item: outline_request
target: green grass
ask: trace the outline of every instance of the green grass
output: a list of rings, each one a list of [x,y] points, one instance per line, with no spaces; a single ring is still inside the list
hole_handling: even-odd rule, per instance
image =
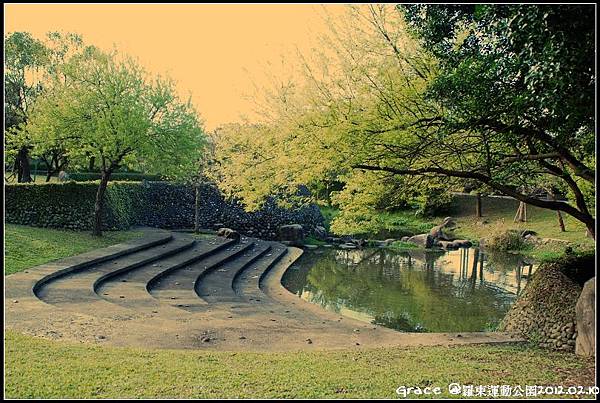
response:
[[[572,354],[542,351],[523,346],[492,346],[393,348],[345,351],[265,353],[233,352],[207,352],[187,350],[152,350],[94,346],[39,339],[7,331],[5,343],[5,394],[11,398],[300,398],[396,398],[395,390],[400,386],[440,386],[447,396],[447,385],[452,382],[477,385],[593,385],[593,361],[580,359]]]
[[[483,198],[483,217],[478,219],[475,215],[475,197],[466,195],[457,195],[454,200],[452,208],[447,212],[435,217],[418,217],[411,211],[381,212],[377,215],[378,229],[365,236],[378,238],[393,237],[398,238],[402,236],[429,232],[432,226],[440,223],[445,216],[453,216],[458,224],[454,235],[459,238],[469,239],[477,243],[481,239],[500,227],[506,229],[527,229],[535,231],[540,237],[559,239],[569,241],[574,250],[587,250],[596,248],[594,240],[586,236],[584,224],[566,214],[562,214],[566,228],[566,232],[561,232],[557,222],[557,212],[532,206],[527,206],[528,221],[524,223],[514,223],[513,219],[519,203],[515,200],[503,198]],[[557,257],[563,254],[565,247],[558,243],[542,245],[523,252],[539,260],[545,260]],[[327,207],[324,212],[322,207],[323,214],[330,220],[339,213],[334,207]]]
[[[53,260],[75,255],[91,250],[104,247],[122,242],[142,235],[142,231],[121,231],[115,232],[105,231],[102,237],[93,237],[91,233],[32,227],[19,225],[5,224],[5,275],[15,273],[34,266],[43,264]]]

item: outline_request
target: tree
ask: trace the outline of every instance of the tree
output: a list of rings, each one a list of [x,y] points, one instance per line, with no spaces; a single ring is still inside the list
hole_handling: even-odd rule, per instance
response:
[[[13,170],[17,173],[17,182],[31,182],[29,154],[30,147],[27,140],[16,135],[15,132],[22,124],[26,123],[31,105],[42,89],[40,78],[40,72],[46,64],[48,59],[48,51],[42,42],[36,39],[26,32],[14,32],[5,36],[5,72],[4,76],[5,96],[4,110],[5,122],[5,143],[9,156],[14,158]]]
[[[395,171],[402,174],[434,174],[475,179],[522,202],[567,213],[584,223],[593,237],[596,224],[580,181],[595,184],[594,161],[595,83],[594,10],[591,5],[408,5],[400,7],[422,44],[441,61],[441,73],[430,87],[429,95],[447,109],[446,115],[436,117],[435,121],[449,138],[453,132],[485,133],[487,139],[482,150],[485,164],[467,166],[471,169],[450,169],[429,165],[418,170],[400,169]],[[576,206],[552,200],[539,200],[516,190],[505,177],[516,173],[523,178],[521,182],[537,185],[545,183],[550,176],[560,180],[573,196]],[[504,149],[493,147],[493,142],[501,145]]]
[[[100,163],[101,177],[96,197],[93,226],[94,235],[101,235],[105,193],[112,173],[122,166],[135,167],[146,172],[155,172],[174,177],[193,168],[201,152],[204,142],[204,133],[196,111],[190,101],[183,101],[177,96],[173,81],[159,77],[152,78],[131,58],[119,56],[116,52],[107,53],[91,47],[58,67],[45,97],[37,100],[26,128],[36,139],[38,144],[63,144],[70,158],[88,161],[91,155]]]
[[[388,201],[391,188],[400,200],[409,201],[464,186],[465,182],[476,182],[478,191],[496,191],[531,205],[564,212],[584,223],[593,235],[595,220],[589,210],[589,190],[594,178],[593,100],[588,96],[593,93],[594,81],[589,62],[594,49],[590,44],[589,16],[577,21],[582,11],[578,9],[559,19],[562,10],[533,6],[450,6],[442,13],[443,6],[412,6],[400,10],[388,6],[372,5],[349,8],[349,17],[332,25],[332,35],[326,39],[326,52],[301,60],[306,82],[276,82],[266,94],[268,115],[262,124],[224,128],[219,134],[217,149],[222,187],[256,204],[264,195],[335,175],[345,183],[345,188],[334,197],[343,209],[334,224],[347,216],[354,222],[370,223],[373,208]],[[553,179],[562,182],[575,203],[541,199],[524,189],[535,189]],[[577,33],[559,34],[575,19]],[[453,36],[427,36],[438,31],[446,32],[451,27]],[[462,15],[473,15],[473,23]]]
[[[82,52],[84,48],[83,40],[79,35],[70,33],[48,32],[45,41],[38,40],[26,32],[15,32],[8,35],[5,40],[7,50],[6,54],[5,95],[5,118],[7,149],[15,157],[15,169],[18,175],[18,182],[30,182],[29,165],[29,158],[30,154],[41,159],[45,164],[47,169],[47,182],[53,174],[58,172],[65,167],[68,161],[64,147],[60,144],[51,144],[45,143],[43,148],[39,143],[34,150],[32,138],[25,128],[32,106],[38,96],[42,95],[51,77],[57,74],[61,65],[75,55]]]

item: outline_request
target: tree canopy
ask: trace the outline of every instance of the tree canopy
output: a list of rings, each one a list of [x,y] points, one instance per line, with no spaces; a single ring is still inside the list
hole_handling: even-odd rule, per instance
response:
[[[60,64],[53,72],[42,97],[38,98],[33,106],[27,123],[19,133],[30,138],[34,147],[42,150],[55,149],[64,150],[72,162],[82,164],[92,156],[99,162],[102,175],[97,197],[95,216],[95,233],[100,234],[104,195],[106,187],[112,173],[122,166],[173,177],[187,174],[197,166],[205,141],[204,131],[197,112],[189,100],[182,100],[178,95],[173,81],[159,76],[152,77],[132,58],[120,55],[116,51],[105,52],[93,47],[87,47],[84,51]]]
[[[349,7],[348,19],[331,25],[331,35],[324,39],[330,52],[323,52],[312,60],[303,59],[302,68],[306,83],[275,82],[265,104],[269,113],[263,124],[225,127],[217,133],[217,157],[224,189],[239,194],[251,204],[258,204],[267,193],[334,178],[345,186],[333,199],[343,210],[336,223],[340,228],[345,219],[354,222],[368,220],[369,211],[378,206],[413,201],[424,195],[439,194],[438,190],[460,189],[467,181],[540,207],[563,211],[585,223],[592,234],[596,223],[588,205],[594,179],[593,89],[595,84],[590,59],[593,54],[593,16],[591,29],[584,8],[554,8],[550,6],[373,6]],[[531,191],[551,182],[571,195],[574,204],[536,198]],[[570,31],[570,19],[577,20],[576,28],[582,35]]]

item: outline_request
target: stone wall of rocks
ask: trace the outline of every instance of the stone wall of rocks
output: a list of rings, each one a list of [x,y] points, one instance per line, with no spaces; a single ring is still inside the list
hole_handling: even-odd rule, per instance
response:
[[[182,228],[193,228],[195,217],[195,192],[193,186],[166,182],[115,182],[109,184],[106,195],[104,229],[111,230],[127,229],[135,225],[142,225],[169,229]],[[95,195],[98,184],[93,182],[68,182],[63,184],[23,185],[6,185],[6,222],[25,225],[82,230],[92,229],[92,223]],[[266,239],[277,239],[279,226],[290,224],[301,224],[306,234],[312,234],[316,227],[323,224],[323,218],[318,207],[312,204],[300,205],[287,209],[280,207],[273,199],[269,199],[259,211],[247,212],[239,201],[225,198],[215,186],[207,184],[200,187],[200,224],[202,228],[228,227],[236,230],[243,234]]]
[[[288,209],[278,206],[274,199],[269,198],[261,209],[251,212],[247,212],[239,201],[225,198],[215,186],[204,185],[200,187],[200,227],[205,228],[227,227],[235,230],[245,235],[271,240],[277,239],[279,226],[293,224],[301,224],[306,234],[312,234],[317,226],[323,225],[323,217],[318,207],[314,204],[300,205]],[[193,188],[188,186],[175,185],[162,182],[148,182],[149,189],[146,193],[146,212],[140,220],[140,224],[156,227],[167,228],[192,228],[194,224],[195,193]]]
[[[574,351],[577,336],[575,307],[582,289],[579,284],[563,274],[563,262],[558,261],[540,265],[531,278],[524,291],[519,297],[502,322],[499,330],[508,332],[525,338],[541,347],[558,350]]]

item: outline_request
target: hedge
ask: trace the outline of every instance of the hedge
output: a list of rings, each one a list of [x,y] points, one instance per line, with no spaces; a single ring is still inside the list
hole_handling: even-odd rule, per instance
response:
[[[117,181],[108,183],[103,221],[103,228],[109,230],[121,230],[136,225],[143,225],[164,228],[189,228],[194,226],[195,191],[191,186],[176,183],[162,182],[123,182]],[[6,222],[34,226],[87,230],[92,229],[95,197],[99,181],[32,184],[14,184],[6,185]],[[323,224],[323,217],[316,205],[300,206],[290,209],[282,209],[270,198],[262,209],[254,212],[246,212],[238,201],[226,199],[215,186],[207,184],[200,187],[201,206],[200,211],[200,222],[203,227],[224,226],[236,229],[246,234],[268,239],[275,239],[279,225],[297,223],[302,224],[308,232],[313,230],[315,226]]]
[[[116,172],[111,175],[111,180],[118,181],[140,181],[144,180],[151,181],[158,181],[161,179],[160,175],[152,175],[140,173],[130,172]],[[101,173],[89,172],[73,172],[71,173],[67,173],[70,180],[80,182],[93,181],[101,179]]]

